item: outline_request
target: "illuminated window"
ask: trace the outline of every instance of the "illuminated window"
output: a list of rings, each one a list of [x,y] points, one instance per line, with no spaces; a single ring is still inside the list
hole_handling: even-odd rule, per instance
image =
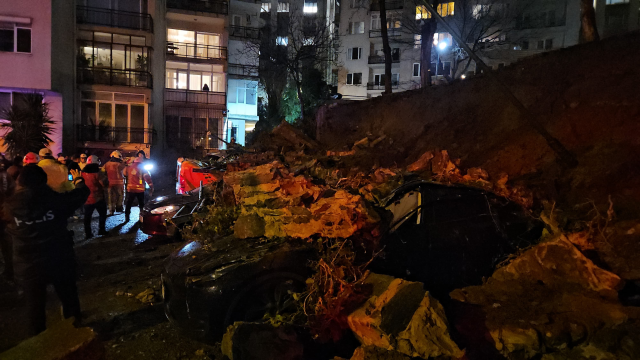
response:
[[[363,34],[364,32],[364,22],[349,22],[349,34]]]
[[[305,0],[304,3],[303,13],[308,14],[314,14],[318,12],[318,8],[317,1],[309,0]]]
[[[629,3],[629,0],[606,0],[606,5],[611,5],[620,4]]]
[[[416,49],[421,47],[421,43],[422,43],[421,39],[421,35],[419,34],[414,34],[414,48],[416,48]]]
[[[289,3],[287,2],[278,2],[277,12],[289,12]]]
[[[271,11],[271,3],[269,2],[263,2],[261,6],[261,10],[259,10],[263,13],[270,13]]]
[[[448,45],[452,45],[452,36],[448,33],[434,33],[433,44],[435,46],[436,46],[441,42],[445,41]]]
[[[284,37],[278,36],[276,39],[276,45],[287,46],[288,44],[288,37]]]
[[[450,2],[446,3],[438,4],[437,10],[438,14],[443,17],[454,15],[454,2]],[[431,18],[431,14],[424,5],[416,6],[416,20],[427,19]]]

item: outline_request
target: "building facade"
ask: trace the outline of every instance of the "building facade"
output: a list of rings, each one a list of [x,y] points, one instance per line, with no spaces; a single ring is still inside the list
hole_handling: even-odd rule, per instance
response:
[[[37,0],[25,0],[18,2],[3,1],[0,11],[0,75],[0,122],[4,122],[2,114],[13,104],[20,105],[24,100],[25,94],[32,93],[39,94],[49,105],[49,114],[53,122],[53,132],[50,137],[53,141],[51,148],[55,154],[61,151],[63,128],[63,96],[57,89],[53,76],[52,63],[52,22],[51,3],[43,3]],[[4,143],[0,151],[7,151]]]

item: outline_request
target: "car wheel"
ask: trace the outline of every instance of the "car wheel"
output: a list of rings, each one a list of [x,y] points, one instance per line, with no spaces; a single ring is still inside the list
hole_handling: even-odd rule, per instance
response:
[[[294,297],[294,293],[298,293],[304,291],[305,287],[305,280],[302,276],[292,273],[279,272],[270,274],[266,276],[259,278],[243,289],[234,299],[229,307],[225,321],[225,327],[232,324],[237,321],[254,322],[258,322],[263,321],[267,318],[294,312],[297,310]]]

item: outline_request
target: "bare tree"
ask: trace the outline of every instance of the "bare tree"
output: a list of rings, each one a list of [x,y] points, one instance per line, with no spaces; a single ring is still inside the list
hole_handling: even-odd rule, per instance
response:
[[[385,87],[384,94],[392,94],[391,71],[392,66],[391,49],[389,44],[386,5],[386,0],[378,0],[380,10],[381,28],[381,35],[383,43],[383,48],[385,68],[384,79],[385,77]]]
[[[589,0],[581,0],[580,3],[581,22],[580,35],[580,42],[582,43],[594,41],[599,41],[599,36],[596,25],[596,21],[595,10],[593,6],[593,1]]]

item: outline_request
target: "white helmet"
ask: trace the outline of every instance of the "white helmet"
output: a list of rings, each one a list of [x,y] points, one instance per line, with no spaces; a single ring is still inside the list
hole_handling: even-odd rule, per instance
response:
[[[99,158],[95,155],[90,155],[88,158],[86,163],[89,164],[99,164]]]
[[[116,150],[112,152],[110,156],[114,158],[121,159],[122,159],[122,154],[117,150]]]

